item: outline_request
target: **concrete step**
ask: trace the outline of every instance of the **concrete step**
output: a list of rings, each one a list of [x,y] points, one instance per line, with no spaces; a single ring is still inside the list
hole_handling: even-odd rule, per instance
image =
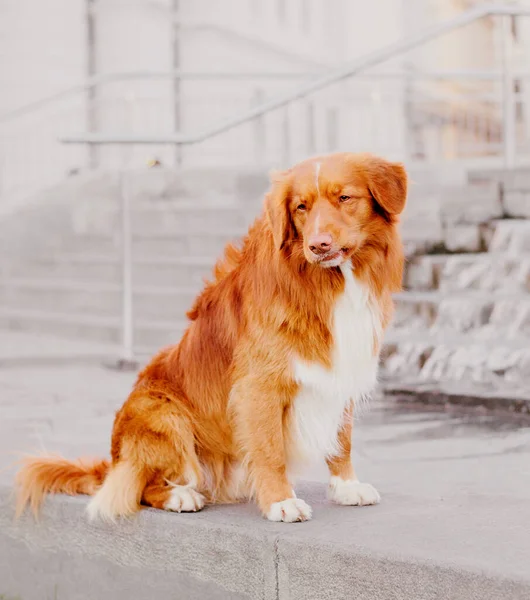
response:
[[[143,169],[135,169],[127,172],[127,184],[134,200],[138,202],[177,202],[182,205],[184,199],[188,199],[193,202],[217,204],[231,203],[235,205],[251,202],[256,199],[261,198],[269,186],[270,182],[266,169],[194,168],[176,169],[164,167]],[[114,186],[113,191],[118,195],[117,177],[114,177]]]
[[[530,295],[496,294],[474,291],[446,294],[439,291],[429,292],[412,291],[397,294],[393,330],[406,339],[412,334],[447,336],[471,334],[483,340],[493,339],[500,335],[506,340],[518,339],[522,336],[530,336]],[[54,323],[60,322],[60,317],[53,318],[55,312],[66,318],[66,334],[70,336],[77,318],[80,327],[79,331],[81,338],[85,335],[87,315],[94,316],[96,331],[90,339],[99,339],[103,341],[118,339],[116,331],[120,327],[121,303],[121,287],[119,283],[58,278],[45,278],[11,278],[0,285],[0,305],[7,310],[28,311],[33,319],[35,310],[41,316],[50,311]],[[156,323],[152,328],[153,349],[167,339],[156,337],[155,331],[171,329],[167,324],[182,320],[202,286],[200,281],[192,285],[134,285],[133,306],[135,319],[139,321],[138,339],[147,339],[143,332],[142,322]]]
[[[134,255],[140,257],[145,255],[152,256],[160,255],[169,257],[196,256],[215,258],[219,256],[228,242],[239,242],[247,231],[243,229],[227,230],[221,232],[199,233],[187,232],[168,235],[152,234],[139,232],[134,235],[132,242]],[[55,247],[50,249],[49,255],[53,257],[60,256],[64,252],[85,254],[83,253],[119,254],[121,247],[121,235],[117,231],[114,235],[94,234],[66,235],[57,240]]]
[[[399,378],[403,381],[412,379],[427,382],[442,382],[446,381],[471,382],[483,385],[497,385],[508,382],[518,385],[530,385],[530,347],[528,334],[514,334],[510,337],[506,336],[503,329],[495,328],[473,332],[460,333],[443,329],[421,330],[414,331],[407,327],[392,329],[385,338],[386,345],[382,362],[384,372],[388,377]]]
[[[386,335],[383,362],[383,372],[403,382],[410,379],[432,382],[455,381],[497,385],[501,382],[530,385],[530,370],[529,319],[526,331],[514,326],[511,331],[506,328],[489,324],[475,330],[459,331],[448,326],[419,327],[415,329],[407,323],[402,327],[397,326]],[[55,311],[3,306],[0,310],[0,327],[8,330],[50,334],[62,338],[83,339],[116,345],[121,341],[121,320],[119,315],[77,314]],[[187,324],[181,319],[164,319],[158,313],[155,320],[136,316],[134,326],[134,343],[137,354],[148,356],[161,347],[178,342]]]
[[[526,167],[520,167],[512,170],[500,169],[479,170],[470,172],[467,180],[473,184],[485,184],[498,183],[502,192],[502,204],[503,214],[508,217],[515,218],[530,218],[530,170]]]
[[[469,333],[487,338],[502,335],[503,339],[515,339],[523,335],[530,335],[530,294],[492,293],[481,291],[466,291],[447,294],[439,291],[429,292],[401,292],[396,295],[396,311],[393,322],[393,329],[408,331],[441,332],[447,335]]]
[[[71,253],[53,257],[45,256],[9,265],[9,276],[36,279],[44,279],[83,280],[91,282],[120,283],[122,276],[122,269],[120,257],[103,254],[79,254]],[[133,281],[135,285],[144,285],[151,284],[158,285],[181,286],[196,285],[202,283],[204,279],[211,276],[215,259],[202,257],[186,257],[144,256],[134,258],[133,271]]]
[[[483,351],[502,336],[502,351],[511,352],[530,348],[530,298],[523,302],[519,299],[507,296],[495,298],[474,294],[446,298],[434,293],[403,294],[397,296],[397,308],[393,328],[386,336],[387,356],[400,355],[404,361],[403,368],[416,372],[419,363],[432,354],[436,348],[462,349],[477,345]],[[10,294],[4,296],[0,312],[0,324],[6,329],[50,333],[63,337],[70,337],[116,343],[121,339],[121,318],[120,291],[118,286],[99,284],[94,287],[57,281],[51,286],[49,282],[17,281]],[[186,326],[185,317],[197,291],[189,288],[136,288],[134,296],[134,343],[147,354],[166,344],[177,342]]]
[[[438,290],[447,293],[474,290],[525,293],[530,292],[530,254],[514,256],[503,253],[482,253],[476,254],[439,255],[416,257],[408,263],[404,281],[406,289],[417,291]],[[224,246],[223,241],[221,237],[210,245],[206,244],[203,249],[204,255],[164,252],[171,244],[176,248],[180,241],[146,239],[141,242],[143,249],[133,248],[133,276],[137,284],[178,285],[195,284],[210,276],[214,265]],[[13,277],[40,278],[85,279],[91,281],[119,282],[121,278],[121,262],[118,248],[111,254],[106,247],[103,252],[48,252],[25,260],[11,261],[6,267],[7,274]],[[219,252],[214,252],[215,246],[219,246]]]
[[[125,178],[131,201],[135,205],[163,202],[169,204],[183,204],[191,202],[240,205],[261,199],[270,184],[267,169],[227,168],[168,168],[163,166],[155,168],[136,168],[127,170]],[[119,203],[121,171],[114,170],[110,171],[97,170],[70,176],[60,183],[45,190],[40,190],[31,197],[24,197],[24,206],[35,206],[39,204],[49,206],[70,204],[74,197],[77,204],[100,202],[107,204]],[[8,202],[0,207],[0,216],[12,214],[21,209],[21,203]]]
[[[395,328],[423,329],[440,328],[462,332],[486,326],[502,326],[502,318],[510,314],[510,324],[515,326],[517,332],[526,331],[527,327],[524,318],[530,310],[530,295],[492,294],[476,291],[471,291],[448,295],[438,291],[423,292],[417,291],[408,291],[395,295],[396,311],[393,322]],[[76,314],[117,315],[121,314],[122,290],[120,283],[56,278],[17,278],[13,277],[0,282],[0,304],[7,307],[49,310]],[[190,307],[202,287],[202,281],[190,286],[134,285],[133,303],[134,311],[139,318],[180,319]],[[511,327],[505,326],[506,334]]]
[[[89,522],[86,516],[87,497],[52,496],[46,501],[38,523],[28,515],[17,521],[13,518],[12,485],[0,486],[0,575],[7,598],[15,600],[125,598],[132,600],[161,597],[195,600],[276,600],[357,599],[400,600],[449,598],[453,600],[522,600],[530,595],[530,578],[527,561],[528,480],[515,475],[524,471],[528,453],[523,441],[525,431],[509,431],[496,436],[484,424],[475,426],[473,438],[463,426],[466,420],[430,414],[411,415],[387,406],[396,428],[360,426],[373,436],[365,441],[378,458],[363,465],[384,495],[384,501],[375,508],[342,507],[327,501],[325,483],[299,482],[295,493],[313,506],[313,522],[295,526],[267,522],[252,503],[208,507],[195,515],[147,509],[113,526]],[[62,455],[72,451],[71,443],[52,441]],[[80,420],[68,416],[68,442]],[[458,444],[453,436],[440,440],[440,432],[456,430]],[[488,488],[487,478],[499,483]],[[493,521],[497,527],[484,526]]]
[[[401,219],[401,229],[405,244],[406,253],[410,256],[436,250],[455,252],[476,252],[487,248],[489,237],[487,224],[496,219],[501,218],[503,213],[498,185],[494,182],[479,182],[475,184],[448,185],[438,182],[427,184],[419,184],[411,180],[406,207]]]
[[[441,199],[439,207],[428,205],[414,205],[413,201],[402,218],[401,231],[407,256],[412,256],[433,253],[473,253],[491,250],[496,251],[530,251],[529,233],[530,229],[530,218],[498,218],[499,214],[493,214],[481,221],[475,221],[469,216],[454,220],[443,215],[442,207],[445,201]]]
[[[518,254],[492,251],[487,253],[443,255],[426,255],[412,259],[407,265],[404,282],[406,289],[420,291],[437,290],[448,293],[470,290],[479,290],[491,292],[498,291],[503,292],[526,293],[530,292],[530,252]]]
[[[460,411],[465,410],[467,414],[475,418],[493,412],[496,416],[506,415],[522,417],[525,423],[530,423],[527,418],[530,414],[530,381],[525,384],[509,382],[504,380],[500,381],[494,386],[490,383],[463,381],[445,381],[427,382],[419,378],[405,380],[401,377],[389,378],[382,377],[381,384],[385,397],[391,398],[399,404],[403,404],[420,410],[425,406],[444,410],[455,408]]]
[[[489,247],[490,250],[496,252],[505,252],[513,254],[522,253],[530,253],[530,219],[505,219],[492,222],[493,235]]]
[[[197,203],[194,207],[159,204],[154,204],[148,207],[133,207],[131,211],[131,224],[134,234],[150,235],[197,234],[221,234],[227,231],[244,231],[252,221],[257,213],[248,207],[219,206],[201,205]],[[78,234],[113,235],[121,230],[121,211],[113,205],[98,205],[88,204],[72,208],[72,232]]]
[[[69,314],[120,315],[122,310],[122,298],[121,285],[116,283],[94,282],[81,280],[57,279],[36,279],[12,278],[0,283],[0,305],[10,308],[49,310]],[[198,284],[193,287],[145,286],[135,286],[133,298],[133,307],[135,316],[140,319],[176,320],[185,318],[185,314],[189,309],[202,286]]]
[[[120,316],[85,314],[85,315],[43,310],[17,308],[0,306],[0,327],[12,331],[33,332],[54,335],[65,338],[78,339],[84,339],[117,345],[121,340],[122,326]],[[187,326],[187,322],[182,319],[173,321],[149,320],[136,319],[134,325],[134,343],[142,353],[155,351],[161,347],[178,342]]]

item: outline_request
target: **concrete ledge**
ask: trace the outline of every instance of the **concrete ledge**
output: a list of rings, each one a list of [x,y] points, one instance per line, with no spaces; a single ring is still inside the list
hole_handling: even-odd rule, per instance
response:
[[[454,384],[435,382],[437,383],[420,383],[408,385],[387,383],[384,390],[385,395],[392,398],[401,403],[440,407],[447,406],[454,406],[462,408],[513,414],[528,418],[530,414],[530,399],[528,390],[500,389],[501,390],[475,388],[471,385]]]
[[[519,600],[530,597],[530,549],[525,520],[521,520],[528,508],[525,498],[506,497],[501,513],[481,496],[464,501],[461,495],[453,500],[417,498],[413,496],[387,495],[379,507],[353,508],[327,504],[322,484],[303,484],[296,491],[314,506],[314,521],[302,524],[274,524],[261,519],[253,505],[212,506],[197,514],[169,514],[153,510],[142,511],[137,518],[114,525],[88,523],[84,512],[85,498],[54,497],[48,500],[38,524],[29,515],[14,523],[10,489],[4,486],[0,491],[0,597],[18,597],[22,600],[80,600],[86,598],[127,598],[132,600],[156,597],[161,593],[166,597],[187,599],[288,599],[293,600],[386,599]]]

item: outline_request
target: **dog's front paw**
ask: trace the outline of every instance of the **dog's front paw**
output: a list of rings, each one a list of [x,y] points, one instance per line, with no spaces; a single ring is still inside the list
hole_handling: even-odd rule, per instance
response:
[[[345,480],[339,477],[333,476],[330,480],[328,491],[328,498],[337,503],[343,505],[359,506],[374,505],[380,503],[380,496],[376,489],[371,485],[367,483],[362,483],[357,480]]]
[[[288,499],[278,502],[272,504],[266,516],[269,520],[279,522],[298,522],[310,520],[312,515],[312,509],[307,503],[300,499],[296,498],[288,498]]]

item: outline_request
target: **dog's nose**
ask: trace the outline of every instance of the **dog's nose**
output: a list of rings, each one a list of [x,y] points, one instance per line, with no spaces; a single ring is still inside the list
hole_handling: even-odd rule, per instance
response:
[[[332,236],[326,233],[322,233],[311,237],[309,240],[309,248],[313,253],[318,254],[324,254],[328,252],[331,248],[332,244]]]

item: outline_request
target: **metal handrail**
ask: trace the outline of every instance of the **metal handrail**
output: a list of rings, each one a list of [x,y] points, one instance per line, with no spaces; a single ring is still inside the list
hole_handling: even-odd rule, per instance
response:
[[[204,80],[216,79],[221,80],[262,79],[288,79],[312,77],[318,72],[211,72],[172,70],[168,71],[140,71],[118,72],[95,75],[60,91],[7,112],[0,114],[0,124],[13,120],[26,114],[31,113],[62,99],[104,84],[115,83],[123,81],[161,79]]]
[[[204,141],[307,96],[313,93],[384,62],[453,30],[460,28],[488,16],[530,16],[530,8],[492,4],[473,8],[457,16],[435,25],[358,59],[349,65],[336,70],[296,90],[252,108],[242,114],[222,122],[209,129],[194,135],[168,134],[154,137],[150,134],[133,134],[129,135],[94,133],[88,132],[66,136],[60,139],[65,143],[108,144],[158,144],[191,145]]]
[[[0,114],[0,124],[6,123],[28,114],[35,112],[57,101],[101,85],[116,83],[124,81],[166,79],[174,79],[200,81],[213,80],[264,80],[271,79],[280,80],[309,79],[319,74],[323,69],[312,71],[288,71],[278,72],[272,71],[254,72],[250,71],[228,72],[185,71],[181,70],[159,71],[135,71],[107,73],[93,76],[50,95],[31,102],[15,109]],[[430,79],[434,80],[455,79],[492,81],[499,80],[503,73],[499,70],[442,70],[430,71],[401,69],[396,71],[382,72],[375,74],[367,74],[359,73],[360,77],[383,79],[397,79],[405,77],[409,79]],[[530,78],[530,70],[514,71],[514,77],[521,79]]]

